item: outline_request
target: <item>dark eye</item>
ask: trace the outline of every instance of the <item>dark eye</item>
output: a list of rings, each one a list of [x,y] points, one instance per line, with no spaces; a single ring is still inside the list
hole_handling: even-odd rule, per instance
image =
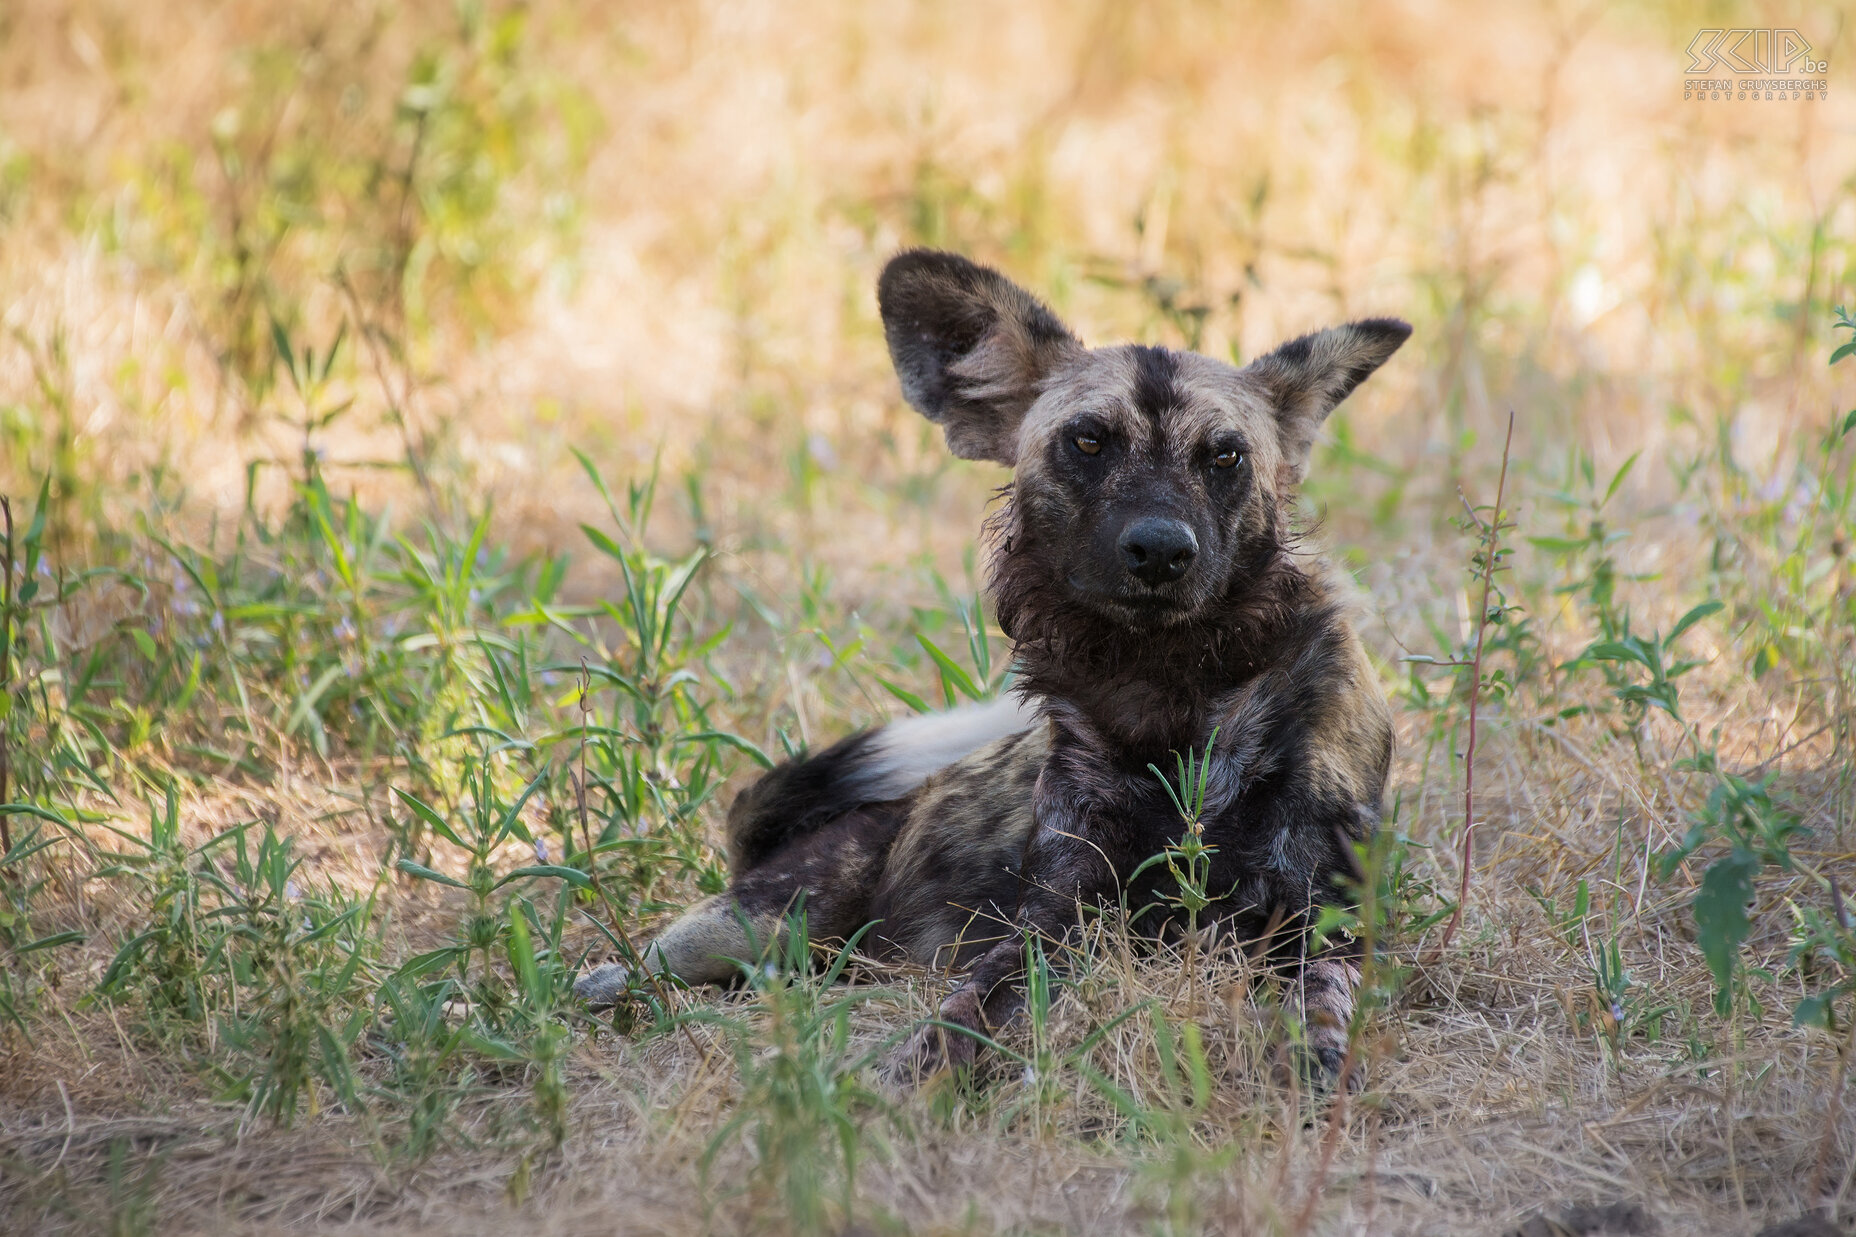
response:
[[[1228,469],[1237,466],[1243,459],[1242,453],[1234,449],[1225,449],[1213,458],[1213,466],[1222,469]]]
[[[1101,450],[1101,443],[1099,439],[1090,435],[1078,435],[1072,441],[1077,450],[1085,455],[1092,456],[1098,455]]]

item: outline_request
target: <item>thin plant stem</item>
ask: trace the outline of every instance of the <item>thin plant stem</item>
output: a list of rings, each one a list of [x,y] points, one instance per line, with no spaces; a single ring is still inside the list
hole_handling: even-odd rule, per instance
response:
[[[0,518],[4,523],[4,555],[0,557],[0,698],[10,691],[14,621],[13,590],[14,530],[10,499],[0,495]],[[9,792],[10,772],[10,711],[0,715],[0,805],[10,802]],[[0,855],[11,854],[13,845],[10,823],[11,812],[0,806]]]
[[[404,393],[396,394],[379,341],[374,334],[377,329],[367,321],[359,295],[345,271],[339,271],[336,282],[348,301],[357,331],[367,349],[373,370],[392,419],[400,434],[407,464],[419,487],[434,521],[440,517],[439,502],[407,417],[407,405],[410,401],[413,383],[410,373],[402,371]]]
[[[1467,738],[1464,759],[1464,819],[1460,882],[1457,901],[1436,950],[1439,956],[1448,948],[1461,921],[1469,896],[1473,859],[1476,822],[1474,812],[1474,760],[1477,743],[1478,712],[1482,667],[1488,624],[1488,605],[1492,590],[1493,576],[1499,561],[1500,538],[1503,527],[1503,505],[1515,417],[1510,411],[1493,511],[1483,531],[1484,541],[1481,600],[1478,612],[1475,653],[1470,668],[1471,674],[1467,710]]]

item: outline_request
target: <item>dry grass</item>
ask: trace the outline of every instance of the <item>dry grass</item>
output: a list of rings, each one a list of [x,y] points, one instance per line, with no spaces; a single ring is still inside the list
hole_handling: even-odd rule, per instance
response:
[[[1850,45],[1835,7],[1286,5],[531,4],[516,68],[478,83],[489,125],[459,151],[490,168],[494,205],[431,230],[426,282],[395,283],[378,257],[405,212],[356,166],[321,183],[239,283],[240,244],[279,192],[226,170],[264,120],[275,146],[336,169],[343,151],[410,156],[391,104],[424,47],[455,45],[451,4],[15,1],[0,16],[0,487],[22,512],[49,473],[64,511],[51,543],[62,564],[103,561],[142,514],[170,535],[223,545],[259,459],[258,507],[284,513],[303,435],[270,359],[267,314],[320,346],[352,324],[326,398],[355,404],[317,440],[331,490],[460,532],[487,503],[497,545],[576,554],[563,597],[612,596],[617,573],[584,550],[578,524],[605,518],[572,447],[617,481],[663,471],[656,545],[713,545],[702,622],[737,626],[715,655],[720,721],[772,752],[782,732],[816,744],[889,712],[875,674],[933,684],[900,650],[940,608],[933,573],[970,590],[972,543],[997,471],[952,462],[894,391],[870,292],[882,260],[906,242],[958,247],[1042,290],[1090,342],[1133,337],[1242,357],[1333,319],[1392,312],[1417,324],[1411,346],[1344,409],[1312,485],[1329,541],[1357,570],[1388,685],[1474,631],[1458,494],[1489,501],[1506,411],[1515,409],[1519,536],[1584,536],[1579,453],[1603,483],[1643,452],[1609,507],[1621,601],[1644,631],[1727,589],[1731,611],[1688,635],[1682,711],[1729,768],[1769,773],[1809,829],[1799,860],[1851,887],[1848,567],[1828,525],[1802,555],[1830,573],[1788,593],[1786,498],[1830,411],[1851,404],[1850,365],[1828,369],[1830,307],[1856,292],[1856,131],[1838,102],[1683,103],[1683,50],[1700,26],[1796,26],[1839,76]],[[1805,981],[1786,965],[1792,901],[1826,904],[1804,872],[1764,872],[1746,959],[1769,970],[1720,1018],[1689,910],[1705,858],[1658,880],[1652,855],[1677,844],[1710,789],[1673,722],[1554,712],[1611,699],[1600,677],[1541,675],[1483,712],[1474,903],[1448,952],[1432,957],[1435,932],[1393,945],[1410,973],[1366,1034],[1371,1090],[1340,1108],[1273,1080],[1278,1030],[1227,960],[1188,985],[1182,964],[1106,939],[1054,1007],[1048,1041],[1058,1055],[1142,1000],[1168,1015],[1132,1017],[1088,1054],[1095,1070],[1185,1132],[1139,1131],[1075,1068],[1035,1082],[1004,1069],[985,1093],[867,1106],[853,1232],[1495,1233],[1577,1203],[1639,1201],[1672,1233],[1745,1233],[1822,1203],[1849,1214],[1856,1138],[1835,1037],[1789,1024]],[[385,1117],[322,1099],[288,1128],[217,1097],[198,1048],[150,1036],[134,1007],[81,999],[147,909],[69,850],[44,862],[44,923],[89,934],[60,960],[0,1074],[0,1218],[7,1231],[782,1232],[785,1206],[739,1139],[701,1157],[739,1107],[744,1073],[718,1025],[629,1037],[575,1023],[561,1149],[524,1133],[522,1069],[466,1093],[444,1144],[423,1159],[383,1154]],[[268,723],[256,772],[192,757],[173,734],[118,739],[83,807],[146,834],[143,793],[178,772],[189,839],[258,819],[295,838],[309,877],[360,896],[380,883],[400,757],[314,750]],[[1403,694],[1394,793],[1418,878],[1446,894],[1458,879],[1460,702],[1439,676]],[[1585,567],[1523,542],[1505,583],[1554,665],[1595,638]],[[387,876],[381,884],[389,962],[446,939],[463,896]],[[173,604],[170,593],[97,592],[57,616],[77,650]],[[873,1045],[933,1007],[933,979],[879,983],[852,1016],[857,1045]],[[1213,1092],[1193,1109],[1156,1035],[1200,1026]],[[1632,978],[1629,1034],[1612,1046],[1593,972],[1610,941]],[[1806,590],[1830,591],[1843,627],[1789,633]],[[1529,891],[1567,907],[1584,880],[1591,914],[1561,932]],[[695,896],[686,874],[645,878],[654,906]],[[358,461],[404,461],[410,442],[432,484]],[[737,1014],[769,996],[680,997]],[[1750,673],[1767,636],[1782,658]]]

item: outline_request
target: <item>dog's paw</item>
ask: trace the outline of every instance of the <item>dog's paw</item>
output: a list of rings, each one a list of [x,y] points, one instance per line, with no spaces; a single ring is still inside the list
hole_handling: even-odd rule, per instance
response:
[[[939,1076],[971,1068],[976,1058],[980,1043],[972,1033],[983,1034],[984,1023],[978,995],[964,988],[950,995],[940,1006],[937,1022],[924,1025],[888,1057],[882,1073],[891,1085],[904,1089],[918,1088]]]
[[[1297,1043],[1285,1039],[1279,1043],[1270,1072],[1275,1085],[1284,1089],[1311,1089],[1316,1093],[1334,1093],[1359,1094],[1365,1087],[1365,1071],[1357,1055],[1349,1062],[1345,1036],[1327,1037],[1317,1034],[1309,1042]]]
[[[573,988],[574,994],[593,1008],[605,1008],[616,1004],[630,985],[631,975],[630,969],[622,964],[607,964],[598,967],[575,981]]]
[[[937,1077],[971,1065],[974,1056],[972,1041],[966,1036],[942,1026],[933,1024],[920,1027],[887,1058],[882,1070],[884,1080],[897,1089],[909,1090],[921,1087]]]
[[[1357,1094],[1365,1087],[1365,1072],[1357,1060],[1350,1061],[1344,1036],[1339,1043],[1317,1041],[1307,1054],[1307,1072],[1311,1080],[1321,1086],[1350,1094]]]
[[[1332,1008],[1333,1000],[1323,1002],[1308,1010],[1304,1027],[1305,1038],[1299,1055],[1305,1080],[1320,1088],[1356,1094],[1364,1087],[1364,1074],[1357,1049],[1353,1043],[1348,1024],[1352,1006],[1350,985],[1346,990],[1347,999],[1342,1010]]]

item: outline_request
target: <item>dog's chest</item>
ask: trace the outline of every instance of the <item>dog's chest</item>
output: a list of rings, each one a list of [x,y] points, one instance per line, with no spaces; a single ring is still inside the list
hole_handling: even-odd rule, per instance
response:
[[[1072,707],[1055,717],[1043,791],[1054,809],[1089,820],[1093,828],[1128,835],[1130,842],[1172,838],[1182,827],[1181,807],[1189,807],[1208,829],[1239,827],[1237,802],[1265,766],[1271,739],[1255,710],[1231,709],[1229,699],[1184,710],[1177,700],[1162,703],[1160,714],[1145,726],[1130,724],[1131,716],[1118,707],[1106,723]],[[1239,722],[1243,732],[1228,727],[1232,720]]]

